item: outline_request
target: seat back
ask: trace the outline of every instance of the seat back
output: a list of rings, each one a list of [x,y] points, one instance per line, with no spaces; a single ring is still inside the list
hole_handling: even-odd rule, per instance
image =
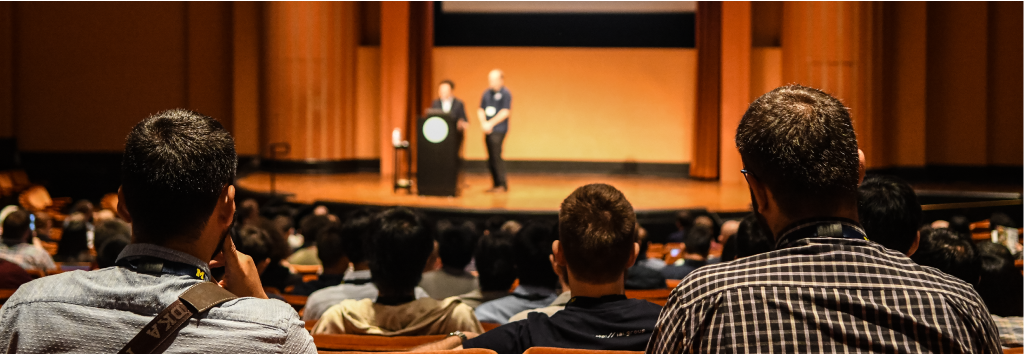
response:
[[[638,290],[626,290],[625,294],[627,298],[644,300],[663,306],[667,303],[667,300],[673,289],[671,288],[666,288],[664,289]]]
[[[473,349],[455,350],[446,350],[424,351],[417,352],[417,354],[498,354],[494,351],[488,349],[474,348]],[[409,353],[405,351],[385,352],[371,352],[349,351],[340,351],[318,350],[318,354],[366,354],[370,353],[375,354],[406,354]]]
[[[524,354],[638,354],[645,353],[642,351],[632,351],[610,350],[598,350],[578,349],[543,347],[531,347],[524,352]]]
[[[492,330],[502,325],[498,323],[486,322],[481,322],[482,327],[485,333],[486,332]]]
[[[444,335],[416,336],[389,336],[367,335],[339,334],[313,334],[313,340],[318,350],[355,351],[373,352],[406,351],[420,345],[426,344],[438,341],[448,337]]]

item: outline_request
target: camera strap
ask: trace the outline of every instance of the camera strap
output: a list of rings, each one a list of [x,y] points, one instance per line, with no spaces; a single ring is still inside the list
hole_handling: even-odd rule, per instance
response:
[[[118,354],[148,354],[153,352],[168,338],[186,324],[191,317],[205,312],[227,301],[237,298],[236,296],[215,283],[204,281],[189,288],[178,297],[178,299],[158,314],[136,335],[120,350]]]

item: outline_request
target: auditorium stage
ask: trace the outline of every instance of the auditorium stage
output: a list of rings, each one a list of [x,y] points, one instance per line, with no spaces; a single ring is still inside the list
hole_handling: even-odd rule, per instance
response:
[[[538,174],[509,173],[510,192],[506,193],[484,193],[492,185],[488,174],[464,174],[461,196],[455,197],[426,197],[408,193],[404,190],[392,193],[392,179],[375,173],[355,173],[351,174],[276,174],[276,188],[277,192],[294,194],[290,201],[301,203],[328,202],[359,205],[388,206],[405,206],[429,209],[465,212],[534,213],[557,213],[562,200],[578,187],[590,183],[607,183],[623,191],[637,212],[659,212],[695,208],[705,208],[709,211],[721,213],[743,212],[749,209],[749,193],[745,184],[724,184],[717,181],[702,181],[680,178],[630,175]],[[270,192],[269,173],[257,172],[238,179],[238,187],[258,192]]]

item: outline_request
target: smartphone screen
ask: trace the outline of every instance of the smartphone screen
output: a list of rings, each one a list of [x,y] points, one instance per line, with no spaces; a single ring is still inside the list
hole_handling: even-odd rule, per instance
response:
[[[31,231],[35,231],[36,230],[35,225],[35,218],[34,214],[30,214],[30,229]]]
[[[670,251],[670,255],[673,257],[678,257],[680,253],[681,250],[679,249],[673,249]]]

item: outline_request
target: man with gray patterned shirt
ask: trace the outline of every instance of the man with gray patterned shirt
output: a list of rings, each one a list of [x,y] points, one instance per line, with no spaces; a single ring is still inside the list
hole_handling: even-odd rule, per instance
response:
[[[71,353],[117,353],[159,313],[177,300],[186,289],[211,280],[209,268],[222,266],[226,269],[218,284],[238,297],[193,317],[157,350],[166,353],[317,353],[311,337],[293,309],[283,302],[266,299],[253,258],[236,251],[228,232],[235,213],[233,180],[236,172],[237,158],[232,137],[216,120],[190,111],[177,109],[158,113],[137,124],[127,137],[122,162],[122,184],[118,194],[118,213],[132,225],[133,240],[119,255],[116,266],[88,272],[77,271],[44,277],[21,286],[0,310],[0,348],[10,353],[66,352]]]
[[[863,178],[864,163],[848,111],[838,99],[816,89],[796,85],[780,87],[762,96],[750,105],[737,130],[736,143],[746,170],[742,171],[751,190],[754,212],[776,237],[774,251],[726,263],[706,266],[693,272],[672,292],[646,350],[650,354],[715,353],[867,352],[872,353],[1001,353],[997,331],[982,300],[970,285],[930,267],[920,266],[901,253],[870,241],[858,222],[857,186]]]

